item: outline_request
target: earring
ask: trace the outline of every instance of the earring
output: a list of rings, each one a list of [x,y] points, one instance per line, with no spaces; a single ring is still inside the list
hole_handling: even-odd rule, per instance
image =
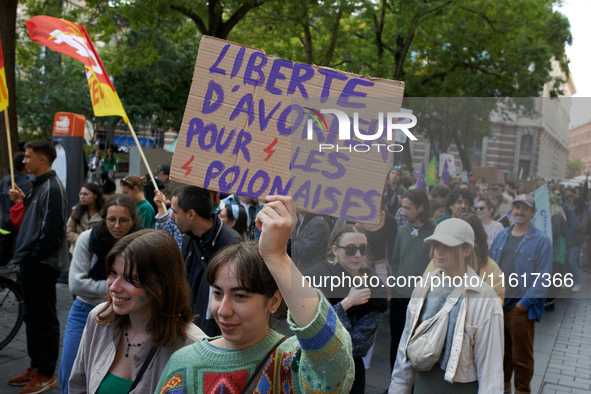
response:
[[[275,314],[276,312],[276,310],[273,310],[272,309],[271,314]]]

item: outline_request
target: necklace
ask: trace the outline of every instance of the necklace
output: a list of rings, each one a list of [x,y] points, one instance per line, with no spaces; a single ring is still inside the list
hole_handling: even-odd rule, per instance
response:
[[[144,344],[142,343],[134,344],[129,342],[128,335],[128,327],[125,327],[125,332],[124,334],[127,346],[126,350],[125,357],[128,357],[129,355],[129,351],[131,347],[140,347]]]

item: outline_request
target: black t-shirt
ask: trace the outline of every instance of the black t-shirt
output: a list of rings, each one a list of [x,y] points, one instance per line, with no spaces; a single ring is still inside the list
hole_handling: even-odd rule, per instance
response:
[[[510,286],[511,282],[509,281],[510,275],[516,276],[515,263],[516,251],[519,244],[525,235],[517,237],[513,236],[509,231],[508,237],[500,257],[499,266],[505,275],[505,307],[508,307],[509,303],[515,305],[524,294],[519,286]],[[515,299],[513,303],[508,299]]]

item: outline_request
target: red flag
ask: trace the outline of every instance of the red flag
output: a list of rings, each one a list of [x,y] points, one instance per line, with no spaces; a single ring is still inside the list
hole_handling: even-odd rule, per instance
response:
[[[31,39],[35,42],[45,46],[55,51],[81,61],[85,67],[94,112],[95,116],[104,116],[115,115],[122,116],[125,122],[129,123],[128,117],[94,46],[85,27],[66,20],[47,16],[36,16],[25,22]]]
[[[5,69],[4,65],[2,47],[0,40],[0,112],[7,108],[9,103],[8,92],[6,81]]]

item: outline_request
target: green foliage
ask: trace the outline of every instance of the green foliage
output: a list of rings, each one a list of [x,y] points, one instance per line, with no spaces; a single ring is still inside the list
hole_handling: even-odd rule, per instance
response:
[[[78,22],[82,20],[94,39],[107,44],[103,47],[96,45],[133,124],[153,127],[178,129],[188,95],[199,39],[206,34],[265,49],[268,54],[295,61],[321,65],[375,77],[404,80],[406,97],[536,97],[546,82],[554,85],[553,95],[558,95],[561,79],[550,75],[552,57],[558,59],[566,72],[568,66],[563,47],[571,42],[568,19],[553,8],[560,0],[431,0],[427,1],[409,0],[223,0],[87,0],[84,6],[63,16]],[[44,59],[25,45],[19,52],[19,68],[23,71],[19,94],[26,96],[19,106],[20,117],[29,119],[28,129],[43,128],[31,120],[51,109],[49,103],[74,97],[75,104],[87,109],[74,112],[89,114],[91,108],[86,87],[82,87],[83,71],[76,75],[68,72],[81,69],[63,59],[60,72],[53,70],[49,58]],[[488,106],[464,117],[465,125],[458,129],[443,132],[425,123],[424,131],[433,144],[444,147],[453,142],[463,151],[488,132]],[[27,7],[35,13],[60,15],[59,0],[26,0]]]
[[[576,159],[568,159],[567,161],[566,176],[567,179],[571,179],[580,174],[582,171],[584,167],[582,162],[580,158]]]
[[[79,62],[68,57],[60,55],[36,44],[31,45],[25,44],[17,47],[17,59],[22,53],[22,64],[18,66],[17,83],[17,93],[19,98],[17,102],[20,128],[26,134],[35,134],[39,133],[45,138],[50,138],[52,131],[55,112],[72,112],[81,114],[88,118],[92,119],[93,115],[89,92],[83,65]]]
[[[153,127],[178,130],[183,116],[194,68],[198,44],[197,35],[194,26],[186,24],[177,29],[152,29],[129,30],[114,50],[105,55],[109,60],[109,68],[115,80],[114,85],[133,124],[149,125]]]

